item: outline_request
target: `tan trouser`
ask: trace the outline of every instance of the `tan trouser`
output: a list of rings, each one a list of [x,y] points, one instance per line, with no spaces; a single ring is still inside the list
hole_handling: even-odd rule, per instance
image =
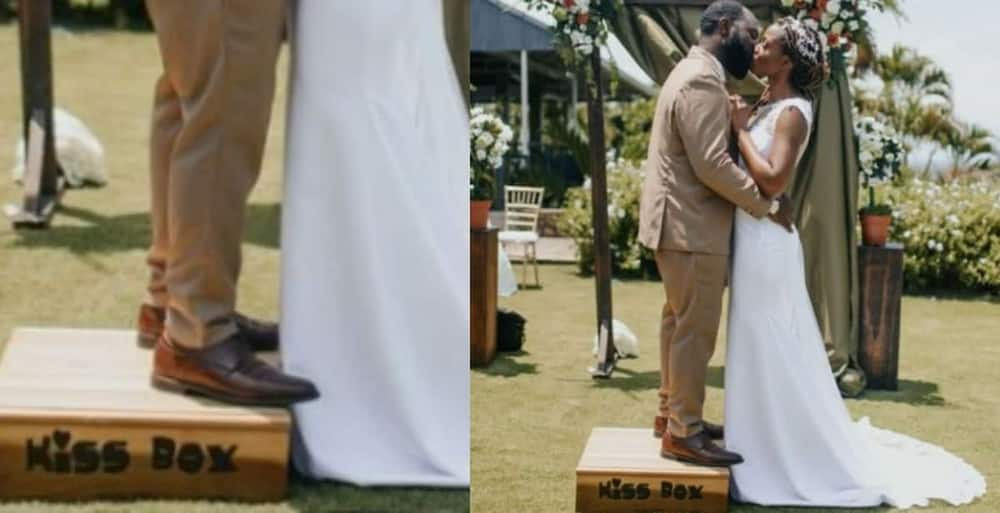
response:
[[[236,331],[230,316],[235,307],[237,282],[241,263],[241,243],[246,201],[259,173],[275,88],[275,69],[286,18],[286,0],[227,1],[223,0],[146,0],[157,34],[164,71],[156,85],[151,130],[152,241],[147,260],[151,271],[147,302],[167,309],[166,331],[173,342],[196,349],[222,340]]]
[[[702,431],[702,414],[705,395],[705,380],[708,363],[713,354],[721,316],[723,290],[729,256],[661,250],[656,253],[656,262],[663,281],[667,299],[662,312],[660,353],[661,359],[660,414],[669,418],[668,427],[671,434],[678,437],[687,437]]]

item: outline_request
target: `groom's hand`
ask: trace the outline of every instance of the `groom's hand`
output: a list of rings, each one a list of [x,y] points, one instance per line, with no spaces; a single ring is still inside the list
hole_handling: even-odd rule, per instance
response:
[[[769,218],[776,223],[784,227],[789,233],[793,233],[793,208],[790,199],[785,195],[783,194],[776,199],[779,203],[779,210],[775,213],[769,215]]]

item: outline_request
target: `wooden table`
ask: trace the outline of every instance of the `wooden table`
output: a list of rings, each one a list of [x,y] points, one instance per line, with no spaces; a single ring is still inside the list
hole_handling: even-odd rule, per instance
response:
[[[860,333],[858,354],[859,362],[866,375],[868,389],[897,390],[901,304],[903,280],[903,245],[896,243],[890,243],[883,247],[859,246],[860,306]]]
[[[471,299],[470,340],[470,358],[472,366],[485,366],[492,362],[496,352],[496,325],[498,273],[498,229],[492,228],[483,230],[471,230],[470,267],[470,295]]]

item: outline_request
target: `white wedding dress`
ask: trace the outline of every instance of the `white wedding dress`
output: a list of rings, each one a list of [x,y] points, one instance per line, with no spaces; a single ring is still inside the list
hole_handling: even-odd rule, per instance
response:
[[[294,407],[293,461],[304,475],[367,485],[463,487],[469,486],[469,347],[468,116],[446,45],[441,0],[391,0],[363,1],[299,0],[292,9],[292,64],[282,227],[282,361],[287,372],[314,380],[322,397]]]
[[[928,504],[928,499],[941,499],[955,505],[968,503],[985,492],[985,478],[963,460],[938,447],[901,434],[873,427],[866,418],[853,422],[831,374],[818,325],[806,288],[802,251],[798,233],[789,233],[770,220],[758,220],[738,209],[735,220],[729,310],[725,386],[726,448],[741,454],[746,462],[732,467],[733,496],[736,500],[766,505],[863,507],[884,504],[902,508]],[[777,102],[760,114],[751,127],[752,140],[765,156],[770,150],[776,119],[785,106],[799,108],[811,126],[812,110],[808,101],[797,98]]]

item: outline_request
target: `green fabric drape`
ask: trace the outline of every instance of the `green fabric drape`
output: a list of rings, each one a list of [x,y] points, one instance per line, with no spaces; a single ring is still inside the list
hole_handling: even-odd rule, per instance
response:
[[[842,76],[827,82],[815,105],[817,123],[806,152],[789,189],[789,195],[796,206],[797,222],[804,253],[807,286],[826,346],[831,367],[839,377],[849,367],[860,373],[860,367],[856,364],[859,335],[858,313],[860,296],[857,251],[856,215],[858,202],[859,168],[854,138],[850,91],[847,78]],[[842,383],[842,389],[851,396],[861,390],[848,390],[849,383]]]
[[[470,105],[470,16],[471,2],[467,0],[442,0],[444,21],[447,42],[460,88],[464,95],[466,106]]]
[[[841,77],[825,86],[816,104],[816,125],[807,150],[789,189],[789,194],[797,208],[797,222],[803,245],[807,284],[833,372],[840,377],[853,375],[851,379],[839,380],[842,392],[849,396],[860,393],[857,377],[863,378],[857,365],[859,296],[855,223],[857,209],[858,165],[854,141],[850,94],[846,78]],[[666,0],[658,5],[628,5],[612,25],[612,30],[640,66],[658,83],[662,83],[696,40],[703,6],[679,5]],[[754,96],[762,91],[762,83],[753,76],[739,82],[730,78],[730,91],[747,96]],[[764,25],[781,15],[773,6],[757,5],[750,8]]]

